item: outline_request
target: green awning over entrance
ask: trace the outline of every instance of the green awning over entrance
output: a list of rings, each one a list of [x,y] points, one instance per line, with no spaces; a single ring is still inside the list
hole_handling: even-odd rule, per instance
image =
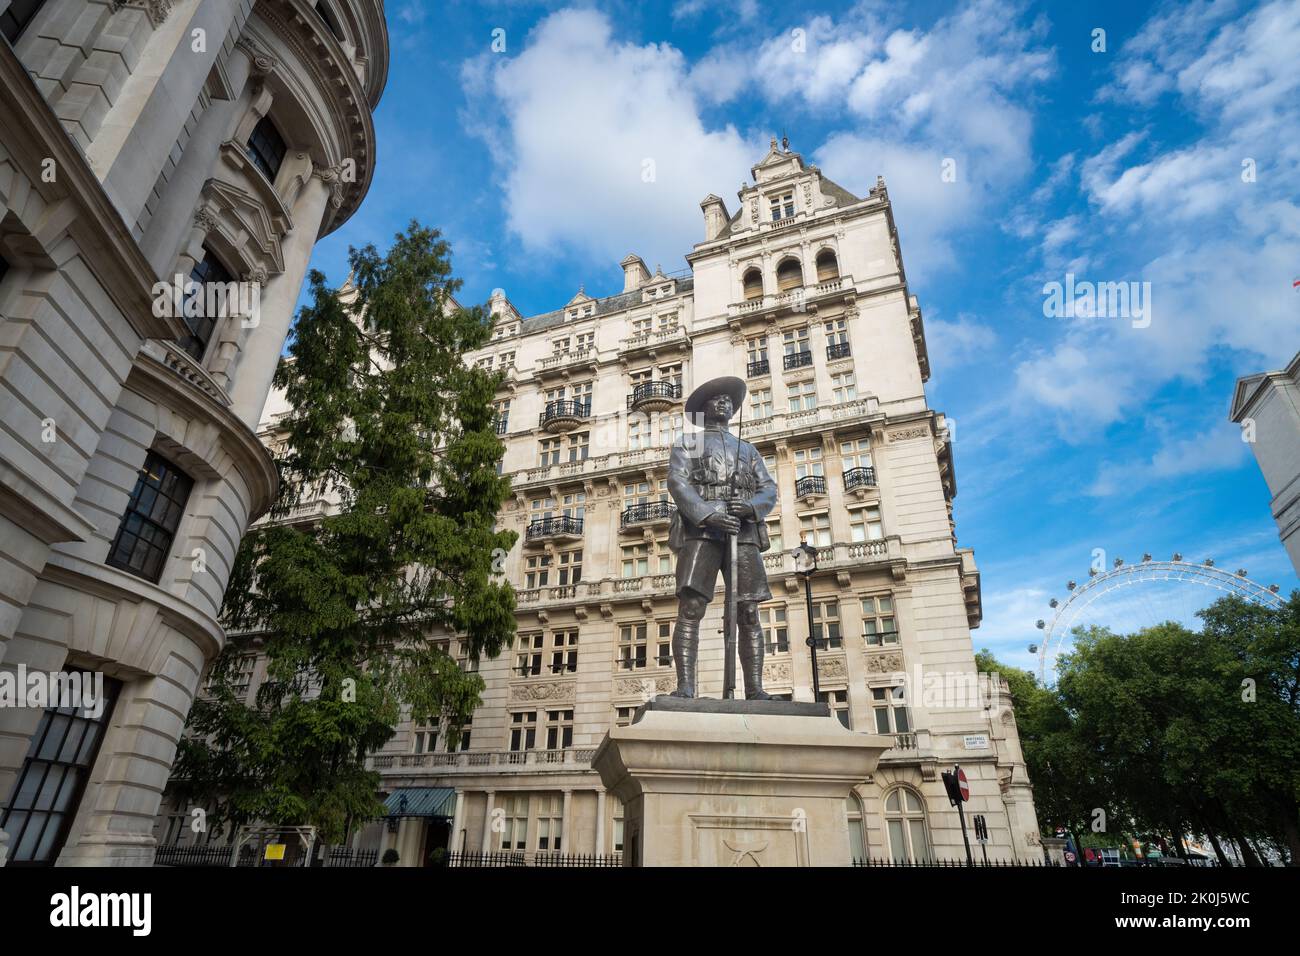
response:
[[[402,817],[442,817],[450,819],[454,816],[456,797],[454,788],[430,788],[411,787],[395,789],[385,800],[386,815]]]

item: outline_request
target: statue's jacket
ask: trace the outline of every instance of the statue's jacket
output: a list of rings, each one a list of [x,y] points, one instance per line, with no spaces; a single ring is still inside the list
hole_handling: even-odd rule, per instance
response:
[[[767,471],[761,456],[753,445],[715,427],[681,436],[671,449],[668,472],[668,490],[677,507],[670,526],[669,547],[676,553],[692,538],[725,542],[726,534],[700,526],[703,519],[712,513],[725,513],[729,496],[748,502],[753,506],[757,520],[742,519],[737,544],[754,544],[763,552],[771,546],[765,520],[777,504],[777,486]]]

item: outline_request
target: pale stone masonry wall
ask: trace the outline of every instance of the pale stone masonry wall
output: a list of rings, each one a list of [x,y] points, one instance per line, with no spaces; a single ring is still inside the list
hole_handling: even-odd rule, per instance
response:
[[[200,675],[226,641],[217,617],[232,561],[248,523],[267,509],[277,483],[273,463],[253,432],[314,243],[356,209],[372,177],[375,149],[371,112],[382,93],[387,67],[387,34],[380,0],[332,0],[350,40],[345,48],[305,0],[44,0],[12,44],[0,41],[0,641],[0,671],[95,670],[121,684],[97,752],[83,771],[70,774],[63,816],[33,829],[29,769],[32,735],[49,718],[42,705],[0,707],[0,860],[147,866],[153,859],[153,821]],[[159,455],[193,482],[155,582],[106,562],[148,454]],[[210,253],[236,278],[262,289],[260,323],[224,315],[199,360],[176,345],[187,329],[178,317],[154,313],[154,285],[190,271]],[[286,156],[273,183],[246,158],[248,134],[262,117],[269,117],[286,143]],[[340,175],[345,161],[356,162],[355,182]]]
[[[1241,426],[1272,495],[1271,510],[1279,531],[1279,536],[1296,570],[1300,576],[1300,352],[1282,370],[1243,377],[1237,382],[1230,414],[1231,420]]]
[[[673,664],[656,660],[660,625],[671,626],[676,610],[671,558],[660,564],[668,520],[626,521],[625,485],[649,482],[658,501],[676,416],[693,387],[720,374],[742,376],[752,390],[771,389],[772,414],[756,420],[747,401],[742,434],[766,456],[779,491],[771,527],[780,540],[765,557],[773,598],[762,610],[783,617],[787,649],[766,655],[766,689],[810,701],[813,687],[803,580],[794,573],[789,551],[799,542],[802,517],[825,516],[827,531],[812,584],[814,602],[838,601],[839,645],[819,652],[820,689],[842,695],[850,729],[876,733],[876,692],[904,685],[909,723],[882,728],[897,740],[872,778],[856,788],[845,809],[861,837],[853,852],[875,858],[912,855],[956,859],[964,852],[956,813],[948,804],[938,772],[960,761],[974,794],[968,810],[988,817],[992,859],[1040,857],[1034,809],[1004,682],[993,680],[980,700],[970,632],[980,617],[978,572],[970,552],[957,550],[949,506],[956,489],[948,427],[925,401],[929,368],[920,309],[908,292],[883,182],[860,200],[776,145],[756,167],[734,218],[716,196],[703,202],[708,239],[689,253],[690,274],[652,274],[635,255],[623,260],[624,291],[598,299],[581,290],[556,312],[523,318],[502,292],[492,297],[496,338],[465,359],[507,371],[498,401],[504,421],[502,470],[511,476],[512,493],[498,520],[520,536],[503,565],[518,598],[516,647],[477,666],[487,687],[472,720],[468,753],[439,736],[435,753],[415,751],[419,729],[407,720],[374,760],[387,794],[409,787],[455,789],[456,809],[451,821],[404,818],[393,833],[375,823],[355,835],[358,844],[399,850],[404,865],[419,865],[433,848],[501,851],[505,837],[491,814],[522,809],[525,853],[540,853],[544,818],[558,821],[567,853],[615,853],[621,809],[588,763],[610,727],[649,697],[675,688]],[[894,846],[888,834],[888,795],[901,786],[921,799],[929,850]],[[722,683],[721,601],[715,601],[701,625],[699,693],[717,697]],[[657,380],[680,374],[680,397],[661,401],[648,423],[629,414],[634,383],[648,371]],[[873,646],[864,639],[863,598],[891,597],[899,642]],[[841,443],[869,444],[873,479],[847,488]],[[647,665],[628,669],[620,661],[620,633],[645,626]],[[576,671],[550,671],[553,635],[578,631]],[[567,421],[544,420],[549,400],[590,395],[590,413]],[[784,367],[784,333],[805,328],[812,363]],[[540,674],[520,674],[517,655],[535,634],[544,637]],[[158,825],[159,838],[191,839],[180,823],[188,808],[169,805]],[[814,451],[825,488],[797,494],[796,481]],[[573,729],[569,747],[547,745],[548,718],[558,712]],[[579,534],[555,533],[536,519],[567,513],[584,519]],[[284,396],[272,395],[262,414],[262,438],[273,442]],[[533,747],[512,740],[514,714],[535,714]],[[780,289],[777,269],[791,255],[798,260],[798,289]],[[581,580],[560,580],[561,557],[582,549]],[[791,408],[790,387],[815,387],[816,409]],[[771,222],[769,198],[791,195],[795,215]],[[746,300],[744,275],[753,268],[761,273],[762,297]],[[625,549],[649,545],[648,567],[625,566]],[[836,257],[835,275],[818,279],[815,258],[829,250]],[[751,368],[750,344],[765,341],[769,369]],[[827,322],[838,338],[840,321],[849,350],[828,351]],[[878,507],[880,524],[869,531],[853,515]],[[944,681],[975,691],[972,697],[944,698]],[[833,392],[846,372],[854,375],[854,395]],[[925,677],[938,676],[940,693],[926,697]],[[537,579],[538,559],[550,557],[546,581]],[[541,454],[558,439],[558,461]],[[585,452],[571,440],[587,433]]]

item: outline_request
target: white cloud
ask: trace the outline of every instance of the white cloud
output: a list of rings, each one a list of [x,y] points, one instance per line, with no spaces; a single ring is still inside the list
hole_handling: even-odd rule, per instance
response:
[[[488,117],[479,131],[489,143],[502,175],[508,227],[532,254],[559,247],[614,264],[631,250],[670,270],[681,266],[681,255],[704,236],[698,202],[711,191],[724,196],[763,151],[760,143],[746,143],[732,125],[710,130],[701,120],[698,98],[682,53],[667,44],[625,44],[615,40],[608,17],[590,10],[565,10],[547,17],[531,32],[521,53],[512,59],[480,58],[467,64],[462,74],[476,113]]]
[[[925,324],[927,350],[931,360],[931,367],[940,374],[977,359],[993,347],[998,338],[992,328],[979,322],[976,316],[961,312],[953,323],[938,319],[926,319]]]
[[[1201,433],[1187,437],[1177,437],[1177,432],[1166,423],[1158,423],[1151,428],[1153,440],[1161,443],[1153,454],[1120,463],[1106,461],[1100,466],[1096,477],[1086,493],[1093,497],[1105,497],[1122,494],[1131,494],[1167,479],[1239,468],[1247,458],[1246,445],[1242,440],[1240,429],[1226,420],[1214,424]]]

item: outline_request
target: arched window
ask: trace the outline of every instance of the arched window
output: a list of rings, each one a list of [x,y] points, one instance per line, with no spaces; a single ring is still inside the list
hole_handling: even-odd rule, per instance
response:
[[[763,286],[761,272],[756,268],[748,270],[744,275],[743,280],[743,293],[745,301],[762,298],[763,293]]]
[[[817,279],[819,283],[838,277],[839,273],[837,259],[833,250],[824,249],[816,256],[816,269]]]
[[[786,291],[802,287],[803,283],[802,266],[796,258],[787,258],[780,263],[777,268],[777,285],[778,291]]]
[[[897,862],[919,862],[931,859],[931,855],[924,806],[920,797],[910,789],[899,787],[889,792],[885,799],[885,819],[890,857]]]

